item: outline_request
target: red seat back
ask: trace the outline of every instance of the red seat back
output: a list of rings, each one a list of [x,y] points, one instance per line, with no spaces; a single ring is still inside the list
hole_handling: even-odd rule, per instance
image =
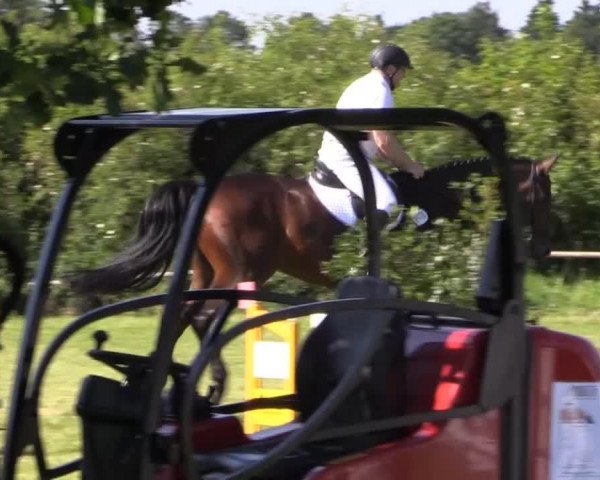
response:
[[[406,413],[425,412],[431,410],[443,410],[472,404],[477,401],[485,353],[487,334],[486,330],[444,327],[434,329],[413,327],[409,331],[407,341],[407,374]]]

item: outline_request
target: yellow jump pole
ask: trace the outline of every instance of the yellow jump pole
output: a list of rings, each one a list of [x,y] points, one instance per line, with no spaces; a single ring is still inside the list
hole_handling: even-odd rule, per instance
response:
[[[290,319],[247,331],[245,335],[245,395],[246,399],[277,396],[293,393],[295,389],[295,365],[298,341],[298,327],[296,319]],[[277,426],[294,420],[295,412],[283,409],[261,409],[244,413],[244,429],[246,433],[254,433],[266,427]],[[268,312],[255,300],[240,300],[238,307],[244,310],[248,319]],[[254,282],[244,282],[237,285],[238,290],[253,290],[257,287]]]

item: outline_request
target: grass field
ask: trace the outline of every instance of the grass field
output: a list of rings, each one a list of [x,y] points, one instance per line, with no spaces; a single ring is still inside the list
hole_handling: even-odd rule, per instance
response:
[[[77,392],[82,378],[92,371],[102,375],[113,375],[110,370],[88,358],[85,352],[93,346],[92,333],[99,328],[105,329],[112,335],[106,345],[107,349],[143,354],[153,349],[159,312],[153,310],[131,315],[124,315],[99,322],[75,335],[59,353],[47,376],[42,396],[40,409],[42,435],[50,464],[54,466],[77,457],[79,449],[79,422],[74,410]],[[600,330],[598,326],[600,315],[600,281],[583,280],[571,285],[564,285],[561,279],[531,276],[527,278],[528,316],[542,325],[587,337],[600,349]],[[0,398],[2,402],[0,428],[5,429],[8,397],[18,346],[22,331],[22,318],[13,316],[7,324],[1,338],[4,348],[0,353]],[[226,401],[243,399],[243,346],[240,339],[226,348],[225,357],[230,370],[230,380]],[[38,357],[48,341],[73,318],[64,316],[45,319],[37,352]],[[192,333],[188,331],[177,345],[176,360],[189,363],[197,351],[197,343]],[[18,479],[37,478],[34,472],[32,456],[28,456],[20,463]],[[66,478],[79,478],[78,474]]]
[[[583,279],[571,284],[565,284],[561,278],[532,275],[527,277],[526,286],[526,296],[528,307],[528,317],[542,325],[588,338],[599,350],[600,348],[600,280]]]

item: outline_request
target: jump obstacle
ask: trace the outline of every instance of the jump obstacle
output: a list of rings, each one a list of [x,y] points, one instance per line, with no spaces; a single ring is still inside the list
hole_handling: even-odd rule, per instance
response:
[[[245,352],[244,356],[245,364],[245,398],[269,397],[290,394],[295,391],[295,365],[297,353],[298,337],[298,323],[296,319],[291,319],[252,329],[245,333]],[[264,428],[281,425],[293,421],[295,417],[295,412],[287,409],[260,409],[244,413],[244,432],[249,433],[255,433]],[[250,318],[267,313],[266,309],[255,300],[240,300],[237,306],[245,311],[246,318]],[[254,282],[243,282],[237,285],[239,290],[253,290],[257,287]]]

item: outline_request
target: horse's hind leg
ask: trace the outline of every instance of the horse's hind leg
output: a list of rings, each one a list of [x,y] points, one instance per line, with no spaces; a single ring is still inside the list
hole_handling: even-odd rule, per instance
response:
[[[273,239],[269,229],[259,217],[260,223],[247,226],[249,212],[232,212],[228,210],[231,202],[229,197],[220,203],[213,198],[213,209],[209,210],[200,233],[198,249],[194,256],[192,288],[234,289],[240,281],[255,281],[259,287],[273,274],[275,269],[273,252],[278,251],[277,238]],[[222,300],[208,300],[200,307],[194,308],[194,312],[187,319],[200,339],[205,344],[212,341],[212,327],[215,320],[229,313],[227,303]],[[227,374],[224,362],[220,356],[211,361],[211,375],[213,383],[213,393],[210,400],[218,402],[224,390]],[[261,254],[266,248],[269,254]]]
[[[210,286],[210,288],[219,289],[232,289],[236,288],[237,284],[242,281],[255,281],[258,287],[262,285],[266,279],[256,271],[252,274],[244,273],[239,267],[243,262],[228,262],[225,264],[213,264],[215,269],[215,274]],[[210,328],[219,317],[223,315],[227,315],[230,311],[231,306],[222,300],[208,300],[204,306],[204,312],[207,317],[200,322],[194,324],[194,328],[201,339],[212,333]],[[211,401],[218,403],[222,397],[225,387],[228,373],[220,352],[218,356],[211,361],[211,377],[212,381],[211,390]],[[207,340],[211,341],[212,337]]]
[[[184,304],[180,320],[180,327],[179,334],[181,335],[188,326],[192,327],[202,346],[205,342],[207,333],[208,333],[212,324],[219,313],[218,308],[222,303],[221,301],[190,301]],[[214,272],[211,265],[201,252],[197,252],[192,259],[192,280],[190,285],[190,289],[213,288],[213,280]],[[224,389],[227,375],[227,371],[223,360],[220,353],[219,356],[210,362],[212,383],[210,386],[209,398],[214,403],[219,403]]]
[[[219,404],[224,393],[227,380],[228,373],[221,351],[217,356],[210,360],[210,368],[211,382],[209,386],[209,391],[208,396],[210,401],[215,404]],[[209,346],[212,338],[207,339],[207,335],[211,331],[209,327],[220,315],[227,315],[228,312],[223,310],[227,306],[221,302],[220,307],[212,308],[211,306],[205,305],[203,309],[209,310],[209,313],[199,312],[199,317],[202,317],[201,321],[192,323],[194,331],[199,339],[202,346]],[[212,301],[207,301],[206,304],[212,303]]]
[[[198,252],[193,255],[191,263],[192,273],[192,278],[189,289],[196,290],[206,288],[210,285],[214,273],[209,263],[201,253]],[[192,301],[185,302],[183,307],[180,319],[181,325],[180,334],[190,325],[195,329],[193,330],[197,332],[199,326],[201,331],[206,329],[204,318],[202,312],[205,301]]]
[[[213,241],[210,258],[198,252],[193,263],[193,276],[191,288],[195,289],[199,288],[222,289],[236,288],[237,284],[242,281],[256,281],[258,285],[264,283],[266,274],[264,271],[251,273],[244,272],[244,267],[247,263],[243,255],[237,255],[240,259],[236,258],[234,249],[229,249],[222,243],[217,246]],[[213,339],[206,335],[211,335],[215,320],[228,314],[230,306],[224,300],[208,300],[204,302],[195,302],[186,306],[185,325],[191,325],[203,345],[207,345]],[[210,363],[211,374],[210,399],[213,403],[219,403],[224,392],[227,378],[227,369],[220,352]]]

